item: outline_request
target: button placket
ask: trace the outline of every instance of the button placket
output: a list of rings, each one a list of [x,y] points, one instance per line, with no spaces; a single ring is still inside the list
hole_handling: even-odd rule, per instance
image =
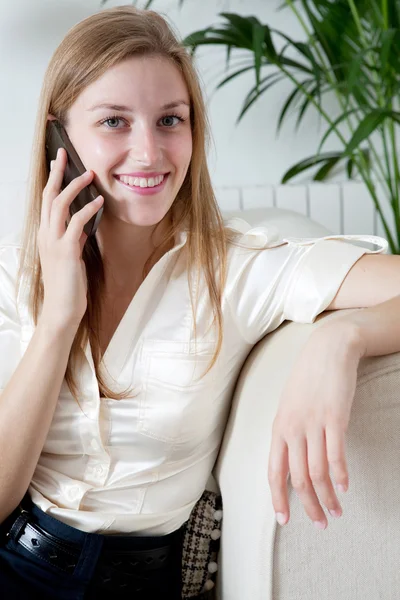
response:
[[[104,485],[108,475],[110,463],[110,457],[103,445],[100,433],[99,425],[99,421],[97,418],[96,421],[89,423],[87,420],[85,431],[83,436],[85,453],[88,455],[84,478],[87,483],[96,486],[100,486]]]
[[[103,485],[106,481],[109,471],[110,459],[108,455],[102,452],[101,454],[94,456],[89,457],[84,477],[86,482],[90,483],[96,486]]]

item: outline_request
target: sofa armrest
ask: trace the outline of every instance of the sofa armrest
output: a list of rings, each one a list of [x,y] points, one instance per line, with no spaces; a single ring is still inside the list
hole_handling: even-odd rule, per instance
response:
[[[385,594],[375,588],[375,595],[365,595],[377,570],[365,567],[365,542],[376,544],[368,550],[371,560],[375,560],[376,545],[381,549],[391,534],[395,547],[400,543],[400,521],[397,516],[397,497],[400,486],[400,474],[395,457],[400,455],[400,409],[398,399],[400,379],[400,353],[363,359],[359,366],[356,393],[346,443],[350,482],[349,492],[339,496],[343,509],[343,516],[336,520],[328,516],[329,527],[323,532],[315,529],[288,481],[291,515],[290,523],[282,528],[276,525],[268,481],[268,463],[272,425],[284,386],[296,358],[312,332],[327,320],[338,318],[353,310],[325,312],[312,324],[286,322],[259,342],[253,349],[242,368],[234,394],[232,408],[214,473],[222,492],[224,509],[218,584],[220,600],[332,600],[395,598],[396,594],[386,593],[388,588],[399,591],[400,577],[393,566],[385,569],[386,576],[393,580],[385,585]],[[354,586],[348,588],[349,576],[346,569],[351,559],[355,562],[352,577],[357,578],[357,570],[365,580],[356,596]],[[350,537],[353,541],[344,556],[341,550]],[[373,427],[375,433],[372,440],[364,433]],[[375,520],[371,536],[371,518]],[[361,555],[356,552],[359,545]],[[383,416],[386,422],[381,426]]]

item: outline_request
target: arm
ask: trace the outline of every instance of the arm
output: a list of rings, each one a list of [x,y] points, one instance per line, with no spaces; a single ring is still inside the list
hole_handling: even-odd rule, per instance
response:
[[[285,387],[276,419],[274,423],[269,466],[269,479],[275,512],[282,515],[282,524],[288,522],[289,510],[286,482],[289,470],[293,486],[304,505],[309,517],[323,528],[327,527],[327,520],[321,507],[322,503],[334,514],[340,515],[342,511],[330,478],[328,465],[330,466],[336,483],[348,489],[348,471],[345,456],[344,442],[356,386],[359,358],[389,354],[400,351],[400,294],[379,304],[343,316],[320,326],[311,336],[304,347]],[[357,307],[357,295],[362,297],[362,289],[353,288],[353,302]]]
[[[364,255],[355,263],[346,276],[335,297],[326,310],[333,310],[349,308],[359,308],[372,306],[383,302],[400,294],[400,256],[395,255],[373,254],[368,255]]]
[[[320,328],[319,333],[326,336],[332,332],[332,327],[337,327],[340,323],[349,333],[353,344],[355,344],[355,351],[362,357],[386,355],[400,351],[400,295],[399,295],[377,305],[366,308],[357,312],[348,314],[336,320],[333,324],[328,323]]]
[[[22,499],[30,483],[49,430],[65,373],[70,351],[76,332],[74,327],[61,330],[48,326],[46,321],[40,320],[23,357],[0,397],[0,523],[10,514]]]
[[[330,477],[329,466],[338,487],[348,488],[348,471],[346,462],[344,441],[356,387],[359,360],[364,356],[375,356],[400,351],[400,257],[377,254],[362,255],[347,269],[352,256],[348,245],[341,247],[337,241],[317,245],[308,253],[295,288],[294,299],[289,305],[289,314],[301,322],[306,322],[324,310],[361,308],[322,325],[313,332],[302,350],[285,386],[273,427],[268,474],[274,508],[280,523],[287,523],[289,519],[289,507],[287,493],[287,476],[290,472],[293,486],[304,505],[308,516],[323,529],[328,524],[321,503],[335,514],[341,515],[341,508]],[[312,310],[303,313],[297,299],[317,300],[309,303]],[[339,291],[329,296],[331,279],[335,284],[344,271]],[[334,297],[330,304],[322,302],[325,296]]]
[[[344,327],[353,331],[352,340],[356,336],[361,356],[375,356],[389,354],[400,351],[400,256],[382,255],[365,255],[359,259],[348,273],[331,304],[326,310],[332,310],[361,307],[365,309],[344,316],[340,320]],[[328,323],[320,329],[321,334],[326,327],[332,326]],[[336,327],[340,324],[336,319],[332,327]]]

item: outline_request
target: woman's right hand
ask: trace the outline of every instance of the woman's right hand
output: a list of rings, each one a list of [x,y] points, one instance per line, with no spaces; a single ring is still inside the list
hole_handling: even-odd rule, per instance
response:
[[[41,219],[38,235],[38,244],[44,288],[44,300],[41,318],[53,327],[64,329],[72,326],[78,328],[87,308],[87,277],[85,264],[82,258],[83,248],[88,237],[83,230],[84,226],[102,206],[104,200],[101,195],[74,214],[66,226],[69,215],[69,207],[79,193],[92,181],[94,173],[89,171],[73,180],[60,193],[67,159],[67,151],[61,147],[52,166],[48,181],[43,191]]]

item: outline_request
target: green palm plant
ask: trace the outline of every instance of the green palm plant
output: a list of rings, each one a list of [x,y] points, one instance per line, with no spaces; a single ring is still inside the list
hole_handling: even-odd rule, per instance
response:
[[[289,80],[294,86],[283,103],[277,123],[278,133],[291,111],[297,111],[296,129],[300,125],[308,109],[313,106],[326,126],[316,154],[297,163],[284,174],[281,182],[286,183],[301,173],[318,166],[312,178],[317,181],[327,180],[336,166],[344,165],[349,179],[359,175],[365,184],[381,219],[392,253],[400,255],[400,170],[397,152],[397,127],[400,122],[399,102],[400,78],[400,0],[285,0],[281,7],[292,11],[303,29],[306,42],[293,39],[284,32],[272,28],[254,16],[242,16],[232,13],[221,13],[222,23],[193,32],[183,40],[193,53],[201,46],[216,45],[226,47],[226,69],[216,89],[221,88],[244,73],[254,71],[255,80],[245,99],[238,116],[238,123],[264,93],[283,80]],[[336,119],[327,111],[326,94],[334,95],[337,102],[339,115]],[[384,214],[382,202],[388,202],[394,217],[395,231],[393,235]],[[324,145],[333,134],[340,148],[333,152],[323,152]],[[384,197],[378,197],[378,182],[383,186]],[[244,63],[234,63],[239,51],[241,59],[245,55]],[[146,8],[150,7],[154,0],[147,0]]]

